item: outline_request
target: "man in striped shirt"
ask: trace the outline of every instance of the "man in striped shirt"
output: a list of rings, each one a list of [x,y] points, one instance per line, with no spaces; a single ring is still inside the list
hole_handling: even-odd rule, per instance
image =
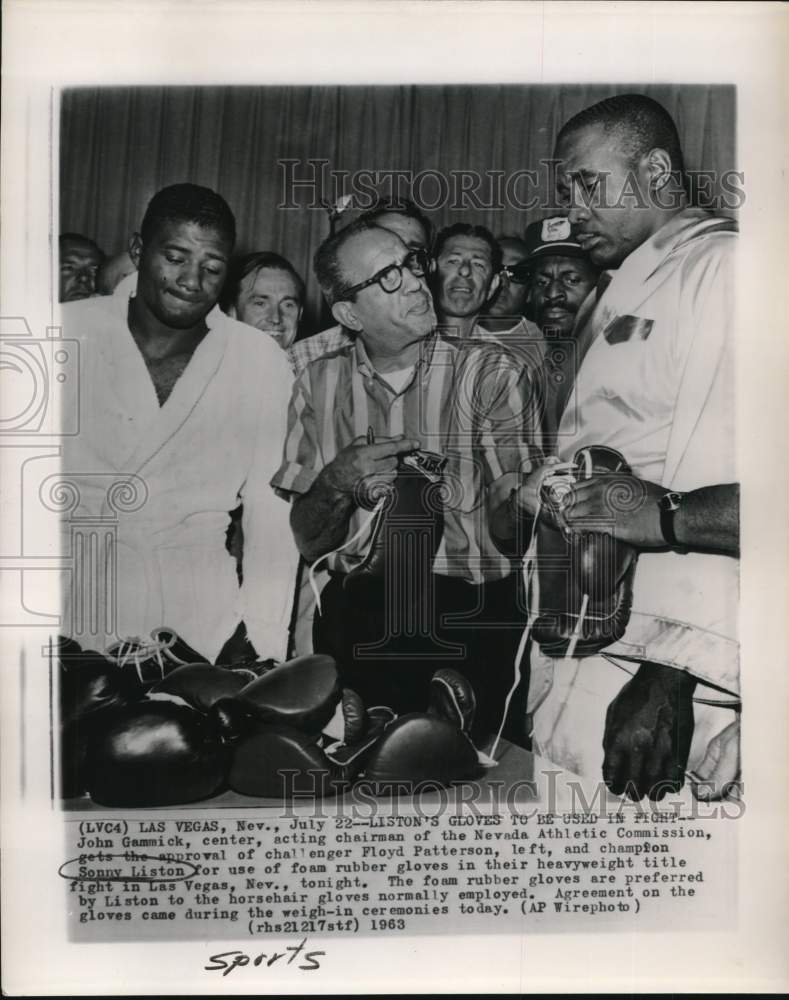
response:
[[[322,614],[316,618],[314,649],[336,657],[346,686],[356,689],[368,704],[386,703],[399,712],[425,709],[430,676],[443,665],[459,669],[472,681],[478,701],[477,736],[495,729],[501,721],[504,699],[514,679],[514,655],[525,617],[518,607],[512,555],[500,550],[493,538],[512,535],[511,491],[540,459],[539,410],[526,372],[495,344],[448,340],[435,331],[435,314],[426,281],[427,258],[390,232],[363,219],[326,241],[316,255],[315,270],[336,318],[350,337],[349,342],[308,365],[296,379],[291,399],[283,462],[271,485],[292,497],[291,524],[299,548],[308,563],[327,555],[331,577],[322,594]],[[355,537],[369,514],[358,503],[363,482],[392,483],[397,475],[398,457],[418,448],[439,454],[448,460],[443,475],[443,536],[424,587],[432,590],[430,626],[409,636],[392,633],[390,610],[383,606],[370,613],[356,608],[343,587],[343,576],[365,559],[367,540]]]

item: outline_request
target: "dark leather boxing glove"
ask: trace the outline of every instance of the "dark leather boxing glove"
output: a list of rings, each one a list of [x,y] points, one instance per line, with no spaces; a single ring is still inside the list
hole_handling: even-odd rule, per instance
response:
[[[209,718],[191,708],[165,701],[144,701],[133,705],[105,711],[96,719],[88,740],[86,759],[87,788],[92,799],[102,805],[120,807],[151,807],[182,804],[207,798],[217,793],[224,786],[229,757]]]
[[[143,692],[136,678],[119,669],[114,663],[91,650],[59,659],[59,700],[61,725],[91,711],[124,704],[142,697]]]
[[[149,694],[165,693],[175,695],[183,699],[191,707],[206,714],[219,699],[235,696],[255,678],[246,671],[233,670],[207,664],[188,664],[175,669],[151,688]]]
[[[459,780],[473,778],[479,771],[477,752],[469,739],[454,723],[442,718],[419,713],[412,713],[400,717],[390,725],[372,749],[364,767],[363,778],[365,785],[369,784],[374,794],[382,794],[390,791],[407,792],[422,781],[446,785]]]
[[[279,799],[288,798],[296,794],[324,797],[336,794],[346,785],[338,770],[326,756],[320,744],[319,737],[288,726],[270,725],[243,740],[235,749],[229,776],[229,787],[242,794]]]
[[[82,651],[74,640],[66,640],[56,645],[60,725],[60,783],[61,795],[68,798],[83,794],[86,790],[85,765],[87,743],[95,718],[102,710],[121,706],[139,700],[144,692],[135,676],[121,670],[115,664],[93,651]]]
[[[353,745],[359,742],[365,735],[368,729],[369,721],[364,704],[360,696],[350,688],[342,690],[342,709],[344,725],[344,737],[343,742],[347,745]]]
[[[327,655],[315,654],[297,658],[279,665],[243,688],[236,697],[247,715],[261,723],[290,726],[308,733],[318,733],[329,722],[341,697],[341,690],[335,661]]]
[[[355,692],[348,689],[343,692],[343,710],[345,729],[343,742],[326,745],[325,752],[328,759],[336,766],[338,774],[348,781],[353,780],[361,771],[372,749],[387,727],[396,719],[395,713],[387,707],[377,706],[365,711],[360,698]],[[358,716],[360,707],[362,715]]]
[[[172,629],[161,627],[152,631],[150,639],[128,638],[112,644],[105,654],[123,669],[135,673],[141,684],[148,686],[155,683],[180,666],[193,663],[207,663],[207,659],[191,648]]]
[[[258,659],[258,655],[248,636],[244,621],[240,622],[232,636],[225,642],[216,660],[217,665],[237,667],[245,667],[255,663]]]
[[[444,521],[439,486],[418,471],[401,464],[389,493],[389,499],[377,516],[367,554],[363,562],[348,573],[343,580],[344,589],[354,601],[364,606],[372,604],[380,607],[386,590],[396,594],[411,607],[418,602],[424,591],[422,582],[432,570],[432,563],[441,541]]]
[[[567,653],[579,622],[584,595],[588,595],[588,602],[573,655],[580,657],[593,655],[623,637],[630,616],[637,549],[602,532],[590,531],[566,533],[554,524],[549,517],[541,516],[537,524],[536,568],[539,586],[539,612],[531,633],[545,654],[561,657]],[[590,447],[577,451],[573,464],[573,475],[580,480],[611,472],[629,473],[630,469],[622,456],[611,448]],[[544,502],[549,509],[552,501],[549,493],[543,492]]]
[[[453,723],[466,734],[470,733],[473,724],[476,707],[476,699],[473,688],[467,679],[456,671],[449,668],[444,668],[437,671],[432,677],[429,688],[429,698],[428,715],[444,718]]]
[[[403,716],[388,725],[366,759],[363,776],[365,783],[369,783],[376,794],[425,782],[444,784],[474,777],[480,769],[477,752],[466,732],[473,722],[475,699],[470,683],[455,670],[444,668],[434,673],[430,686],[428,714],[413,713]]]

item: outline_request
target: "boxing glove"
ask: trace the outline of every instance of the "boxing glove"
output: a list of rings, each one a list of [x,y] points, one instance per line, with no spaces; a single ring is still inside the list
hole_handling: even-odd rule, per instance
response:
[[[637,549],[602,532],[591,530],[566,532],[545,516],[540,516],[536,528],[536,571],[538,575],[539,607],[531,634],[544,653],[553,656],[564,656],[574,640],[574,656],[581,657],[593,655],[623,637],[630,616]],[[590,447],[578,450],[573,461],[572,475],[577,480],[589,479],[597,475],[616,472],[630,474],[630,470],[622,455],[610,448]],[[543,500],[546,507],[551,508],[551,493],[544,487]],[[588,599],[582,621],[581,616],[585,594]]]
[[[88,712],[103,708],[116,706],[141,698],[143,691],[136,678],[118,669],[114,663],[94,651],[71,652],[58,657],[59,703],[61,724],[65,724]]]
[[[321,745],[320,737],[289,726],[279,725],[265,725],[257,732],[241,741],[234,751],[228,780],[231,788],[239,793],[259,797],[283,799],[295,794],[313,795],[317,798],[331,796],[342,790],[346,784],[338,770],[326,756]]]
[[[135,673],[142,685],[151,686],[181,665],[194,663],[207,663],[207,659],[187,645],[173,630],[166,627],[160,627],[152,631],[150,639],[130,638],[118,641],[107,649],[106,656],[116,662],[119,667]]]
[[[238,625],[234,633],[224,644],[216,660],[217,665],[232,667],[246,667],[256,663],[258,656],[248,636],[245,624],[242,620]]]
[[[150,689],[149,696],[160,693],[175,695],[183,699],[191,707],[206,714],[219,699],[234,697],[254,679],[254,674],[245,670],[234,670],[207,664],[187,664],[174,670]]]
[[[365,711],[359,695],[347,688],[343,693],[344,737],[342,742],[324,746],[326,756],[335,767],[338,775],[350,782],[361,772],[370,752],[387,727],[396,719],[395,713],[387,707],[377,706]]]
[[[432,572],[432,563],[441,541],[444,521],[438,482],[401,463],[396,477],[388,491],[386,503],[376,518],[367,554],[362,563],[347,573],[343,580],[343,588],[353,601],[363,606],[381,606],[387,593],[395,594],[409,606],[416,604],[425,590],[421,582]]]
[[[430,686],[430,704],[427,713],[410,713],[400,717],[387,726],[367,758],[363,772],[364,783],[370,785],[374,794],[411,789],[422,782],[446,785],[458,780],[471,779],[479,773],[480,767],[477,751],[465,731],[473,721],[475,699],[470,685],[464,677],[451,669],[443,669],[435,673]]]
[[[236,697],[240,707],[228,710],[240,719],[244,714],[260,723],[284,725],[310,733],[318,733],[330,720],[341,697],[339,678],[334,660],[327,655],[315,654],[303,656],[281,664],[242,688]]]
[[[468,680],[456,671],[449,668],[442,668],[435,673],[431,679],[429,687],[429,702],[427,714],[432,716],[446,719],[454,723],[462,732],[469,734],[473,724],[476,707],[476,699],[474,691]]]
[[[215,794],[224,786],[229,762],[227,749],[223,745],[210,718],[186,706],[167,701],[147,701],[104,711],[97,715],[88,738],[85,767],[87,789],[92,799],[101,805],[119,807],[152,807],[183,804],[207,798]]]
[[[95,719],[102,710],[128,704],[141,699],[143,692],[136,677],[118,669],[115,664],[93,651],[83,651],[74,640],[63,640],[56,645],[60,729],[60,789],[62,797],[71,798],[82,794],[86,791],[85,766],[87,742]]]

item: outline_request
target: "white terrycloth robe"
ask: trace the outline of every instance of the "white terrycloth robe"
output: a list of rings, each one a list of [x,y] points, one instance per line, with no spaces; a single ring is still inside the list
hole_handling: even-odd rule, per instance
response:
[[[63,552],[72,567],[65,585],[64,629],[87,647],[103,649],[118,637],[147,635],[158,626],[169,626],[197,651],[213,661],[242,618],[259,656],[284,658],[298,556],[288,524],[289,507],[267,484],[280,462],[292,378],[283,352],[272,339],[214,308],[206,319],[209,329],[163,406],[159,404],[150,374],[127,326],[128,301],[136,288],[136,273],[121,283],[113,296],[91,299],[62,307],[63,336],[80,341],[80,378],[73,383],[79,395],[79,434],[64,440],[62,471],[73,492],[72,506],[63,522]],[[224,547],[229,513],[243,501],[244,584],[239,588],[234,561]]]
[[[697,209],[686,209],[632,253],[617,271],[597,304],[593,292],[583,305],[576,324],[579,337],[592,336],[560,425],[558,455],[570,460],[579,447],[602,444],[621,451],[637,476],[678,491],[736,482],[733,317],[735,226],[728,220],[714,219]],[[635,577],[632,614],[623,640],[607,648],[604,655],[580,660],[555,659],[533,650],[528,710],[533,714],[535,746],[549,759],[579,774],[599,776],[603,757],[602,741],[606,707],[644,659],[691,673],[698,681],[694,708],[696,723],[689,764],[694,769],[705,755],[709,740],[733,720],[739,705],[739,651],[737,639],[738,560],[731,556],[705,553],[643,552],[639,556]]]

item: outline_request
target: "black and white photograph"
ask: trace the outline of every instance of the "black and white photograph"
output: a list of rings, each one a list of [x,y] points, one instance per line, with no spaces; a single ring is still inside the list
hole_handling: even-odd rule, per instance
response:
[[[788,972],[774,933],[787,914],[781,830],[784,762],[782,617],[763,628],[768,603],[782,600],[784,545],[761,540],[781,515],[775,458],[782,343],[769,358],[764,293],[785,193],[764,188],[785,161],[779,98],[760,89],[778,54],[768,45],[759,82],[706,51],[703,71],[638,69],[655,5],[473,3],[281,6],[175,4],[159,17],[145,4],[134,28],[120,4],[97,20],[96,72],[43,64],[25,82],[17,50],[3,144],[6,258],[17,236],[21,250],[2,282],[3,642],[3,900],[9,995],[89,992],[532,992],[539,989],[779,989]],[[269,32],[281,49],[260,73],[242,46],[238,68],[217,72],[209,25],[219,46]],[[728,47],[745,5],[688,5],[687,34],[697,44],[715,11]],[[69,973],[34,968],[32,927],[56,940]],[[451,69],[452,15],[469,17],[457,42],[470,59],[475,24],[485,61]],[[510,38],[497,73],[494,51],[509,27],[533,43],[521,66]],[[14,46],[48,12],[35,2],[11,23]],[[153,48],[145,71],[119,57],[148,31]],[[626,940],[644,967],[611,970],[605,961]],[[421,16],[437,36],[432,60],[428,33],[398,72]],[[787,27],[777,6],[763,4],[761,32]],[[604,24],[620,38],[621,66],[605,56]],[[199,42],[186,70],[178,29]],[[754,508],[754,467],[770,467]],[[664,22],[655,36],[665,57],[673,30]],[[758,31],[739,39],[754,60]],[[746,930],[763,972],[743,953]],[[773,928],[759,935],[746,912]]]

